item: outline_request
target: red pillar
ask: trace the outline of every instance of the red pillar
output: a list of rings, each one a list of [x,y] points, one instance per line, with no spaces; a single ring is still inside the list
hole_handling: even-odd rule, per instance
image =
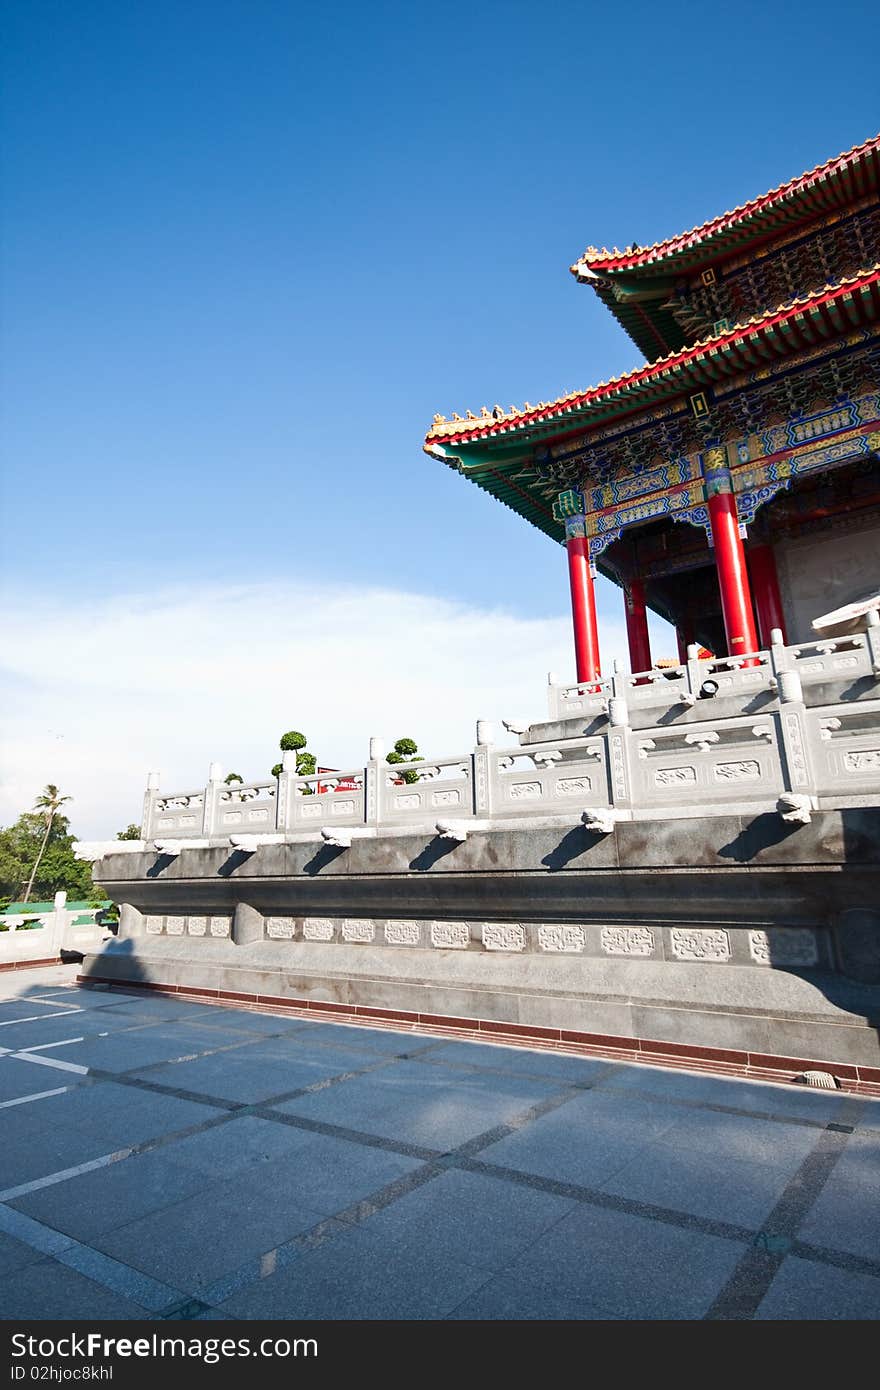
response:
[[[783,642],[787,641],[784,615],[774,551],[770,544],[759,544],[750,547],[747,553],[749,574],[752,582],[760,639],[763,648],[769,648],[771,631],[775,628],[782,630]]]
[[[635,673],[648,671],[651,667],[651,652],[645,600],[645,585],[641,578],[636,577],[624,585],[625,612],[631,672]]]
[[[583,536],[570,536],[566,542],[568,558],[576,658],[577,681],[582,683],[594,680],[600,673],[600,662],[595,597],[589,557],[589,539]]]
[[[709,489],[708,508],[714,544],[715,558],[729,656],[737,656],[757,651],[759,647],[752,607],[751,595],[743,545],[739,533],[735,498],[728,485],[726,489]]]

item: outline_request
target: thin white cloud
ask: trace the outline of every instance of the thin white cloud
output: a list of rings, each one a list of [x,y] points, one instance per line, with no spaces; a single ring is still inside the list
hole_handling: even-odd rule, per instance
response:
[[[468,750],[473,744],[475,718],[537,720],[545,716],[545,672],[573,675],[569,618],[531,619],[405,592],[283,583],[117,596],[67,609],[25,597],[8,606],[3,645],[7,710],[0,752],[4,776],[0,796],[0,824],[9,824],[50,780],[75,798],[70,809],[74,832],[83,837],[105,837],[140,816],[146,773],[156,769],[168,791],[201,787],[212,759],[247,777],[265,776],[278,757],[279,734],[293,727],[305,732],[321,763],[346,769],[364,764],[369,735],[414,737],[423,751],[434,756]],[[622,624],[605,619],[600,630],[605,668],[627,648]]]

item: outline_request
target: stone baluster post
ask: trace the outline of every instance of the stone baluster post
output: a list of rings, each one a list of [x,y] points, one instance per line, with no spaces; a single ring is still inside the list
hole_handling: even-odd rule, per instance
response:
[[[282,771],[277,778],[276,797],[276,831],[283,832],[292,828],[294,823],[294,800],[296,777],[296,752],[292,750],[282,752]]]
[[[476,726],[476,747],[472,756],[473,811],[477,817],[490,817],[495,801],[494,791],[495,765],[494,745],[495,739],[494,726],[488,721],[478,720]]]
[[[697,643],[692,643],[687,648],[687,662],[686,666],[688,691],[696,699],[698,698],[704,677],[703,672],[703,667],[698,655],[700,649]]]
[[[67,893],[64,889],[55,893],[53,901],[52,928],[50,947],[50,954],[59,956],[65,944],[65,938],[68,924],[71,919],[71,914],[66,910]]]
[[[223,771],[221,764],[217,762],[212,762],[209,767],[208,781],[205,789],[204,796],[202,824],[202,838],[211,838],[212,834],[216,833],[214,828],[217,810],[217,803],[220,787],[222,783]]]
[[[789,661],[782,631],[778,628],[772,628],[770,635],[770,644],[769,649],[771,670],[774,678],[778,681],[779,674],[788,667]]]
[[[618,680],[623,681],[622,673],[615,672],[613,685],[614,693],[608,701],[608,716],[609,726],[606,736],[607,763],[609,772],[609,804],[618,809],[632,806],[631,744],[630,717],[627,702],[623,695],[618,693]]]
[[[793,794],[811,796],[815,794],[815,779],[811,763],[807,740],[806,714],[800,677],[796,671],[781,669],[776,676],[779,710],[777,714],[782,767],[785,790]]]
[[[380,822],[385,788],[381,785],[385,766],[385,746],[382,739],[372,736],[369,743],[369,760],[364,772],[364,823],[369,826],[378,826]]]
[[[548,696],[548,712],[550,720],[556,720],[559,716],[559,697],[556,687],[558,683],[558,677],[556,673],[551,671],[547,673]]]
[[[160,786],[160,773],[151,771],[148,775],[147,787],[144,798],[141,832],[141,838],[145,841],[152,839],[156,816],[155,808]]]

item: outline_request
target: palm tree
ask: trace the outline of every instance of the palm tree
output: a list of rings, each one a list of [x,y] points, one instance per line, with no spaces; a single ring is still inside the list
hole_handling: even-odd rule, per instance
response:
[[[47,784],[41,794],[36,799],[34,803],[34,810],[44,812],[46,817],[46,830],[23,897],[23,902],[27,903],[44,852],[47,844],[54,818],[61,806],[73,798],[66,796],[61,796],[58,787],[53,784]]]

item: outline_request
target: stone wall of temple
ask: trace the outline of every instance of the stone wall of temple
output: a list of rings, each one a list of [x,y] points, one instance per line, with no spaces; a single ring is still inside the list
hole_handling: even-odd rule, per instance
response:
[[[781,539],[774,544],[787,626],[787,635],[790,642],[816,641],[817,633],[812,627],[813,619],[880,590],[880,518],[875,516],[862,523],[824,532],[819,531],[792,539]]]

